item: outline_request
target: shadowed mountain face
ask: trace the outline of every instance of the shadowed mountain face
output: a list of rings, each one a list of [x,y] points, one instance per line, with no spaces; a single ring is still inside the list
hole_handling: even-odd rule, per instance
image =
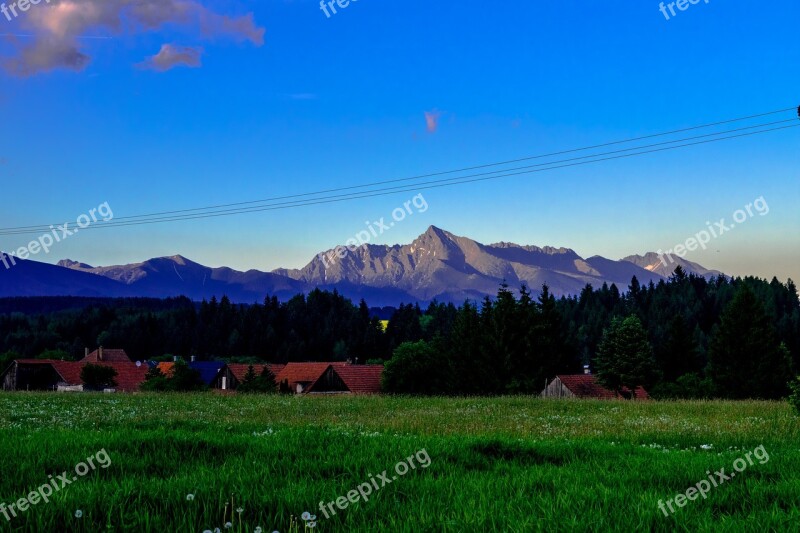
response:
[[[272,272],[251,271],[241,272],[226,268],[209,268],[179,256],[158,258],[135,264],[104,267],[96,267],[69,260],[60,261],[58,266],[18,260],[16,266],[6,270],[0,263],[0,296],[121,296],[164,297],[184,295],[194,300],[226,295],[234,302],[249,303],[260,301],[267,295],[275,295],[282,299],[316,288],[333,289],[354,300],[363,298],[374,306],[396,305],[402,302],[426,302],[432,300],[460,303],[467,299],[478,300],[495,294],[503,280],[514,289],[525,283],[536,293],[545,282],[555,295],[576,294],[587,284],[598,287],[604,283],[615,283],[623,291],[635,275],[642,285],[669,276],[679,263],[688,273],[707,276],[719,274],[677,257],[675,264],[665,268],[654,253],[614,261],[597,256],[583,259],[571,249],[529,246],[504,243],[485,245],[432,226],[410,244],[390,246],[364,245],[340,258],[333,250],[317,256],[302,269],[279,269]]]
[[[245,272],[240,272],[227,268],[212,268],[204,266],[178,255],[170,257],[158,258],[135,264],[104,267],[93,267],[67,260],[62,261],[58,264],[71,269],[113,280],[135,291],[137,296],[154,297],[186,296],[194,300],[209,299],[213,296],[227,295],[232,301],[243,303],[261,302],[267,294],[285,299],[305,291],[306,285],[280,275],[253,270]]]
[[[59,295],[76,296],[91,296],[114,297],[134,296],[136,291],[132,288],[118,282],[88,273],[48,264],[18,259],[14,259],[16,264],[12,265],[10,257],[5,256],[6,262],[11,268],[6,268],[4,264],[0,262],[0,296],[55,296]]]

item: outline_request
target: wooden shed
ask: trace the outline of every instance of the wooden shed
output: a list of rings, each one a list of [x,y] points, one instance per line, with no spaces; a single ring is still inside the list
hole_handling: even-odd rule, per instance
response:
[[[646,400],[650,398],[645,388],[637,387],[634,396],[628,388],[623,388],[621,395],[602,386],[597,382],[595,376],[588,374],[580,375],[558,375],[550,382],[540,394],[541,397],[548,398],[568,398],[591,399],[625,399]]]

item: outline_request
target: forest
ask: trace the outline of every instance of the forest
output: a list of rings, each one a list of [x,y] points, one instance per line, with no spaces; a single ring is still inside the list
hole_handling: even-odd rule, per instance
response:
[[[163,359],[174,355],[247,362],[342,361],[385,364],[385,386],[392,392],[464,395],[536,394],[557,374],[580,373],[586,364],[599,375],[620,373],[646,387],[654,397],[697,398],[784,398],[800,361],[800,302],[795,284],[754,278],[700,277],[686,274],[679,267],[669,279],[642,286],[635,277],[622,291],[616,286],[586,287],[576,296],[555,298],[545,285],[535,294],[527,287],[512,288],[502,283],[495,298],[461,304],[399,305],[386,326],[364,300],[357,304],[334,292],[315,290],[283,302],[270,295],[257,305],[234,305],[226,297],[195,303],[185,298],[161,300],[91,300],[91,305],[74,306],[68,299],[0,300],[0,364],[4,368],[15,358],[80,359],[86,347],[124,348],[133,360]]]

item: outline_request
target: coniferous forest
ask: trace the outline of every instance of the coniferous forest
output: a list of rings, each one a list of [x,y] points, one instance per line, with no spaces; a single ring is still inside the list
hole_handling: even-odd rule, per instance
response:
[[[80,359],[86,347],[124,348],[133,360],[156,359],[171,355],[278,362],[351,360],[385,364],[384,383],[387,390],[400,393],[472,395],[538,394],[556,374],[580,373],[587,363],[611,389],[627,385],[606,377],[623,374],[645,386],[654,397],[699,398],[783,398],[790,392],[787,385],[800,367],[800,302],[795,284],[751,278],[701,277],[686,275],[679,267],[669,280],[643,286],[634,278],[627,288],[586,286],[578,296],[555,298],[545,285],[535,296],[528,287],[500,286],[496,298],[461,304],[400,305],[385,327],[364,301],[356,304],[336,293],[316,290],[283,302],[269,296],[260,304],[234,305],[226,297],[196,304],[185,298],[163,300],[129,299],[84,301],[70,298],[12,299],[0,301],[0,363],[4,367],[15,358]]]

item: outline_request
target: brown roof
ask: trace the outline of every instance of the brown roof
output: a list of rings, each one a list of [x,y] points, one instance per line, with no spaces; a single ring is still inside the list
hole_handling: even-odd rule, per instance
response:
[[[144,381],[148,369],[147,365],[143,364],[137,367],[135,363],[129,362],[113,362],[91,363],[114,368],[117,373],[115,380],[117,384],[116,389],[128,392],[138,391],[140,386]],[[55,360],[24,359],[15,361],[19,364],[35,364],[50,365],[61,377],[64,383],[71,385],[81,385],[84,383],[80,378],[81,371],[84,366],[91,362],[78,361],[78,362]]]
[[[277,377],[280,372],[283,371],[286,365],[276,364],[256,364],[252,365],[248,364],[228,364],[227,366],[237,381],[242,382],[250,366],[252,366],[257,376],[261,374],[266,366],[269,368],[273,375]]]
[[[345,366],[335,366],[334,370],[339,376],[350,391],[355,394],[377,394],[381,392],[381,379],[384,368],[382,365],[347,365]]]
[[[295,389],[297,384],[303,384],[305,390],[311,388],[325,373],[331,366],[338,367],[347,366],[347,363],[340,362],[334,363],[288,363],[276,376],[276,380],[279,384],[286,381],[291,389]]]
[[[109,349],[103,348],[103,356],[102,361],[100,360],[99,349],[92,352],[81,360],[81,362],[90,362],[94,363],[101,362],[124,362],[128,363],[132,362],[131,360],[123,349]]]
[[[579,375],[558,375],[557,377],[566,388],[579,398],[616,399],[621,397],[618,394],[598,384],[594,375],[581,374]],[[646,399],[650,399],[647,391],[641,387],[637,387],[635,396],[637,400]],[[623,392],[631,392],[627,387],[623,387]]]

